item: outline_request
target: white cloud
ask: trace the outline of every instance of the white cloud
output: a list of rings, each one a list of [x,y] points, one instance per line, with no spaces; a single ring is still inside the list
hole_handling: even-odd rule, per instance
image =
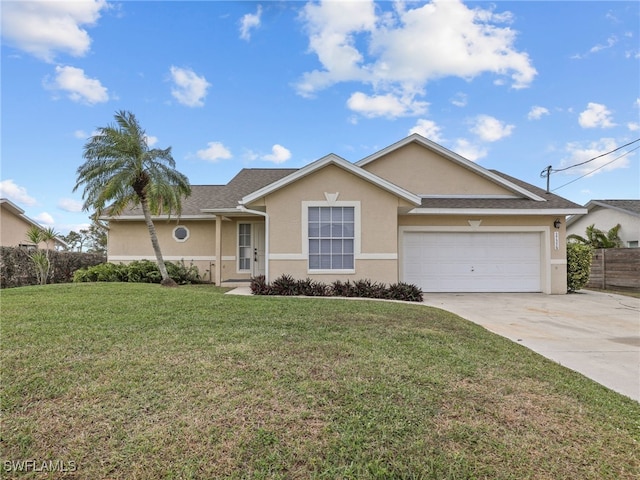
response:
[[[436,0],[415,8],[410,8],[403,2],[394,3],[394,12],[384,12],[377,15],[373,0],[353,2],[326,1],[306,4],[301,16],[309,36],[309,50],[316,55],[323,68],[305,73],[296,86],[300,95],[311,96],[320,90],[340,82],[356,81],[371,85],[374,91],[370,98],[384,97],[392,92],[396,98],[422,96],[426,85],[431,80],[451,76],[469,79],[487,72],[502,76],[510,76],[512,88],[524,88],[530,84],[537,73],[526,53],[518,52],[514,47],[516,35],[515,30],[499,25],[510,21],[510,14],[496,14],[491,10],[471,9],[458,0]],[[398,109],[403,115],[406,110]]]
[[[79,68],[68,66],[56,66],[56,78],[51,83],[45,78],[45,85],[48,89],[65,91],[70,99],[75,102],[92,105],[109,101],[108,89],[101,85],[100,80],[88,78],[83,70]]]
[[[410,128],[409,134],[417,133],[430,140],[437,143],[442,140],[441,133],[441,129],[434,121],[425,119],[419,119],[415,126],[411,130]]]
[[[608,110],[605,105],[591,102],[587,104],[587,109],[580,113],[579,118],[579,123],[582,128],[609,128],[615,126],[616,124],[612,122],[611,116],[612,112]]]
[[[418,115],[426,112],[428,105],[426,102],[417,101],[413,96],[399,97],[391,93],[383,95],[374,95],[370,96],[360,92],[356,92],[351,95],[347,102],[348,108],[368,118],[383,117],[391,117],[391,118],[410,115]]]
[[[229,149],[228,149],[220,142],[209,142],[207,148],[205,149],[198,150],[196,154],[197,157],[203,160],[209,161],[214,163],[222,159],[228,159],[232,158],[232,155]]]
[[[36,199],[30,196],[25,188],[18,185],[11,179],[10,179],[0,181],[0,197],[6,198],[20,205],[33,206],[37,204]]]
[[[76,138],[84,140],[88,138],[89,136],[85,131],[81,130],[76,130],[73,135]]]
[[[458,93],[452,98],[451,103],[455,106],[460,107],[464,107],[467,105],[468,99],[467,95],[463,93]]]
[[[291,152],[286,148],[278,144],[274,144],[272,148],[272,153],[261,157],[262,160],[268,161],[272,162],[276,164],[284,163],[291,158]]]
[[[614,138],[603,138],[588,143],[572,142],[567,144],[565,150],[568,156],[561,161],[560,167],[563,168],[585,162],[615,149],[619,146]],[[614,170],[620,168],[625,168],[629,166],[629,156],[620,157],[620,151],[615,153],[598,158],[583,165],[567,170],[562,173],[577,175],[582,175]],[[610,163],[619,156],[620,159]]]
[[[43,212],[39,214],[33,218],[40,223],[44,225],[48,225],[50,226],[54,224],[55,222],[54,218],[50,214],[46,212]]]
[[[538,120],[543,117],[542,116],[550,114],[548,109],[544,107],[538,106],[533,106],[526,117],[530,120]]]
[[[58,52],[67,53],[76,57],[85,55],[89,51],[91,40],[84,26],[94,25],[99,18],[102,10],[110,7],[105,0],[63,1],[28,0],[30,1],[2,1],[2,35],[6,42],[44,61],[53,62]]]
[[[179,67],[170,66],[171,78],[174,83],[171,92],[173,96],[180,103],[186,106],[193,107],[200,107],[204,106],[204,99],[207,94],[207,89],[211,86],[207,81],[204,76],[198,76],[193,70]]]
[[[77,200],[66,198],[62,198],[58,203],[58,207],[63,210],[69,212],[77,213],[82,211],[83,207],[83,202]]]
[[[262,9],[261,5],[258,5],[257,10],[255,14],[247,14],[242,17],[240,21],[240,38],[244,40],[249,41],[251,36],[251,30],[255,29],[259,27],[261,23],[261,19]]]
[[[490,142],[495,142],[510,135],[515,127],[512,125],[508,125],[493,117],[486,115],[479,115],[473,120],[474,124],[471,131],[480,137],[483,141]]]
[[[627,128],[631,131],[636,131],[640,130],[640,123],[634,122],[631,122],[627,123]]]
[[[157,143],[158,142],[158,138],[154,136],[146,135],[145,134],[145,138],[148,146],[151,147]]]
[[[459,139],[455,142],[455,146],[452,150],[463,157],[471,161],[475,162],[480,159],[487,155],[487,150],[483,147],[477,144],[473,144],[467,140],[463,139]]]

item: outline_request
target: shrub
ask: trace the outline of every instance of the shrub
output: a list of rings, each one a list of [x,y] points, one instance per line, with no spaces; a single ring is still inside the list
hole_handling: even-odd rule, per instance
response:
[[[570,241],[567,244],[567,288],[570,293],[581,289],[588,283],[590,274],[592,258],[592,248],[588,245]]]
[[[143,260],[139,261],[134,261],[128,264],[123,264],[105,263],[76,271],[73,278],[73,282],[122,282],[145,283],[160,283],[162,278],[156,263],[148,260]],[[180,264],[170,262],[166,262],[167,271],[170,277],[179,284],[200,283],[201,279],[197,268],[193,265],[186,267],[182,261]]]
[[[251,281],[250,286],[252,294],[257,295],[269,295],[270,286],[266,283],[266,279],[264,275],[260,275],[252,278]]]
[[[421,291],[417,286],[404,283],[393,284],[387,287],[383,284],[366,279],[358,280],[354,282],[336,280],[330,285],[309,279],[301,280],[296,280],[290,275],[282,275],[268,285],[263,275],[252,278],[251,283],[251,290],[254,295],[274,295],[293,296],[297,295],[312,296],[332,296],[388,299],[419,302],[423,302],[423,296]]]
[[[312,280],[308,278],[304,280],[298,280],[297,285],[297,294],[307,296],[325,296],[329,293],[329,288],[324,283]]]
[[[388,287],[388,298],[399,300],[408,301],[423,302],[423,295],[421,290],[415,285],[401,282],[399,283],[393,284]]]
[[[283,274],[274,281],[269,294],[274,295],[285,295],[283,296],[297,295],[297,282],[292,276]]]
[[[3,288],[35,285],[40,283],[34,263],[29,257],[33,252],[21,247],[0,247],[0,286]],[[103,263],[105,259],[103,255],[80,252],[54,251],[49,251],[50,268],[47,283],[62,283],[71,282],[74,274],[79,268],[91,266]]]

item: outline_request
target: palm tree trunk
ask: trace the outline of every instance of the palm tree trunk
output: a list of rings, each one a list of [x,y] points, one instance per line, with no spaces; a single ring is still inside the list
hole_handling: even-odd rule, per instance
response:
[[[161,284],[165,286],[177,286],[176,282],[169,277],[161,251],[155,228],[151,216],[148,204],[146,198],[141,198],[141,205],[147,227],[149,232],[150,238],[157,262],[162,278]]]

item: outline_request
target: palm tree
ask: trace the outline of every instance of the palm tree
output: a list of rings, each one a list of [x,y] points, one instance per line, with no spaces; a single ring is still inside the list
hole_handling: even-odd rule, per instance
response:
[[[59,235],[51,226],[45,229],[32,225],[26,234],[27,239],[35,246],[35,251],[28,255],[36,269],[36,274],[39,284],[46,285],[51,270],[50,251],[50,242],[55,242]],[[45,243],[45,249],[40,251],[39,247],[39,243]]]
[[[619,236],[620,224],[618,224],[610,229],[606,232],[595,227],[595,223],[587,227],[585,233],[585,237],[575,234],[569,235],[567,238],[590,246],[595,249],[606,248],[618,248],[622,246],[622,241]]]
[[[164,149],[149,149],[146,134],[132,113],[125,111],[120,111],[115,114],[116,124],[101,128],[85,143],[83,157],[87,161],[77,169],[77,181],[74,191],[83,186],[84,210],[94,209],[96,217],[100,217],[108,205],[108,214],[114,216],[120,214],[124,209],[140,205],[142,209],[145,221],[162,278],[162,285],[175,287],[175,283],[169,276],[163,259],[152,216],[166,212],[170,216],[172,212],[181,213],[181,199],[191,193],[191,188],[187,177],[175,169],[175,162],[171,155],[171,147]]]

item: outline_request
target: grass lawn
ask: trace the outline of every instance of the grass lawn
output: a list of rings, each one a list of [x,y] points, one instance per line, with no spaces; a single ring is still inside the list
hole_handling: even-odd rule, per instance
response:
[[[10,289],[1,291],[2,389],[2,477],[7,478],[156,479],[272,478],[295,479],[637,479],[640,475],[640,405],[528,350],[449,313],[420,305],[355,300],[225,296],[213,286],[192,286],[169,289],[154,285],[126,284],[73,284]]]

